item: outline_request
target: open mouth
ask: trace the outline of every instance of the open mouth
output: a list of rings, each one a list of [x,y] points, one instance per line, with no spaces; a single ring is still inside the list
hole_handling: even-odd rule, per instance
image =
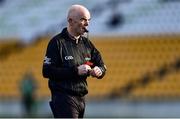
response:
[[[88,28],[83,27],[85,28],[83,28],[84,32],[90,32],[86,29]]]

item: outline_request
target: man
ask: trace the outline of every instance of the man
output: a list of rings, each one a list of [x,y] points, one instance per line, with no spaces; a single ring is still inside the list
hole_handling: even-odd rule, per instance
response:
[[[52,95],[52,99],[50,102],[50,106],[52,110],[54,117],[73,118],[83,118],[85,109],[85,98],[84,96],[88,93],[86,77],[91,76],[100,79],[104,77],[106,70],[106,68],[99,52],[94,46],[89,39],[83,36],[84,32],[88,32],[87,28],[89,24],[90,18],[90,13],[87,8],[81,5],[72,5],[68,11],[67,20],[68,23],[67,28],[64,28],[61,33],[52,38],[49,43],[47,49],[46,54],[43,65],[43,75],[45,78],[49,78],[49,87]]]
[[[20,83],[20,89],[22,96],[22,103],[25,111],[25,115],[23,116],[28,117],[36,116],[33,114],[35,110],[34,109],[36,100],[35,93],[37,88],[36,81],[36,80],[31,70],[28,70],[24,75]]]

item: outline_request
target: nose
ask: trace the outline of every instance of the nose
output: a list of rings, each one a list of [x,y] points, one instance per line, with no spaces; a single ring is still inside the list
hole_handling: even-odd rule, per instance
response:
[[[83,25],[88,26],[90,21],[91,20],[86,19],[88,20],[85,20],[85,24]]]
[[[86,21],[84,25],[87,26],[89,25],[89,21]]]

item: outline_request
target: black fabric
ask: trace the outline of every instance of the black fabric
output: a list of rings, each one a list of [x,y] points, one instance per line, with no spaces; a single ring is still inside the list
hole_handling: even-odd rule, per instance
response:
[[[63,91],[71,95],[82,96],[86,95],[88,93],[86,77],[87,79],[88,75],[80,76],[79,76],[77,72],[77,68],[78,66],[87,62],[92,62],[94,65],[90,67],[98,66],[102,70],[103,74],[100,78],[104,76],[106,69],[104,65],[103,61],[99,52],[90,41],[85,37],[81,36],[78,41],[78,43],[71,37],[69,35],[66,27],[62,32],[51,39],[48,45],[43,65],[43,75],[45,78],[49,78],[49,88],[50,88],[52,92],[61,92]]]
[[[83,118],[85,110],[85,99],[84,97],[74,96],[68,95],[64,93],[54,93],[56,94],[52,94],[52,101],[50,101],[50,104],[49,102],[52,111],[55,118]]]

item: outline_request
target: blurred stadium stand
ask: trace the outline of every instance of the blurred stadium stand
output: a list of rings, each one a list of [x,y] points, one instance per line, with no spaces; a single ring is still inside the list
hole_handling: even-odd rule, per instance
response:
[[[48,0],[29,0],[31,1],[23,0],[4,0],[4,3],[0,7],[0,84],[0,106],[0,117],[9,116],[9,113],[13,116],[21,116],[21,112],[17,104],[11,112],[5,112],[2,110],[10,108],[2,103],[10,104],[20,100],[21,96],[19,90],[19,83],[23,75],[27,70],[31,69],[37,81],[38,89],[36,93],[37,98],[41,111],[37,112],[45,116],[49,116],[51,112],[43,102],[44,100],[46,104],[50,97],[50,93],[47,84],[47,80],[42,77],[42,64],[48,42],[53,35],[59,32],[66,24],[66,10],[71,4],[78,3],[86,6],[92,11],[92,20],[89,27],[90,33],[90,38],[100,51],[101,52],[108,69],[107,74],[102,81],[91,78],[88,79],[89,91],[87,98],[90,102],[95,101],[112,100],[116,99],[125,101],[136,102],[159,102],[165,101],[172,102],[177,102],[180,98],[180,53],[180,14],[180,2],[177,0],[170,1],[164,0],[107,0],[94,1],[96,0],[86,1],[81,0],[75,1],[71,0],[65,1],[54,0],[53,2]],[[120,116],[131,117],[138,117],[143,114],[135,114],[128,111],[119,114],[115,113],[114,117]],[[87,106],[87,117],[96,117],[95,112],[91,114],[92,110]],[[180,113],[175,114],[170,112],[163,115],[177,117]],[[114,21],[112,14],[118,15]],[[147,115],[143,115],[151,117],[157,115]],[[112,116],[109,111],[109,116]],[[99,118],[101,114],[99,111]]]

